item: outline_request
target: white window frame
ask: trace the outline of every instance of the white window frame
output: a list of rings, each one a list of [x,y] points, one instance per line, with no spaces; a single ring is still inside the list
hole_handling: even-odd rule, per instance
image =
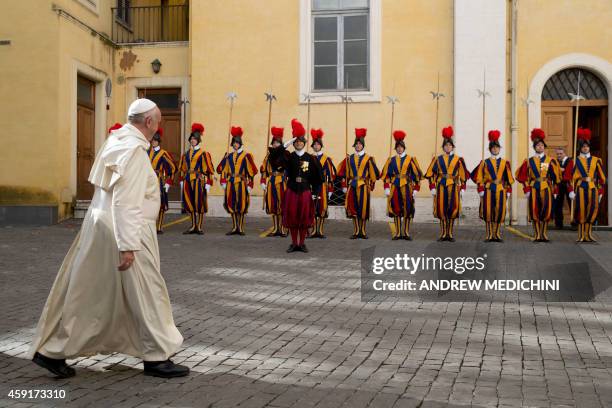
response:
[[[299,97],[300,103],[305,103],[303,95],[312,95],[311,103],[342,103],[341,97],[345,95],[345,90],[331,91],[313,91],[313,60],[314,56],[313,37],[313,25],[312,0],[300,0],[300,79],[300,93]],[[369,0],[369,27],[368,31],[369,37],[368,74],[369,90],[347,90],[353,102],[381,102],[381,46],[382,0]]]

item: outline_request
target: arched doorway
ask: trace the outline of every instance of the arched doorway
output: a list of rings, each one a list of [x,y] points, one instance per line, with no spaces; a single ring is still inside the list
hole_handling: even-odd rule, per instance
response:
[[[568,155],[572,157],[576,155],[573,143],[577,108],[576,102],[572,100],[571,94],[576,94],[579,85],[580,95],[586,99],[580,101],[577,120],[578,126],[590,128],[592,132],[592,154],[601,158],[604,164],[604,170],[608,175],[608,94],[605,84],[593,71],[580,67],[573,67],[558,71],[547,80],[542,90],[541,97],[541,119],[542,127],[547,135],[549,154],[554,154],[554,149],[560,147],[565,149]],[[607,194],[604,194],[598,219],[598,225],[608,225],[608,211]]]

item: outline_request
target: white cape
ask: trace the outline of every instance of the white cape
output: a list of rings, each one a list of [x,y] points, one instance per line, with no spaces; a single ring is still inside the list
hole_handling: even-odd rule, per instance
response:
[[[174,323],[171,306],[165,282],[160,272],[160,262],[155,223],[160,206],[158,180],[151,166],[146,150],[149,144],[140,131],[128,124],[111,134],[98,155],[91,171],[89,181],[96,186],[94,196],[79,233],[63,261],[41,316],[29,354],[30,359],[37,350],[49,358],[70,358],[115,352],[131,355],[149,361],[165,360],[178,351],[183,339]],[[121,272],[117,269],[120,261],[120,251],[135,250],[135,261],[128,270]]]

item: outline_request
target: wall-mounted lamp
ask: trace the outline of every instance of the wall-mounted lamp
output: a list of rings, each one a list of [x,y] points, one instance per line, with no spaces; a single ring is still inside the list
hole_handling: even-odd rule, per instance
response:
[[[151,62],[152,69],[155,74],[158,74],[160,71],[162,63],[157,58]]]

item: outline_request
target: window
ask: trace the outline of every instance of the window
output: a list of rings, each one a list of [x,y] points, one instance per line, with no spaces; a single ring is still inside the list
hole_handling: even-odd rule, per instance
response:
[[[96,14],[98,14],[98,0],[77,0],[79,3],[88,9]]]
[[[127,25],[130,25],[130,11],[131,1],[129,0],[117,0],[116,18],[120,21]]]
[[[316,92],[335,91],[347,89],[366,91],[370,89],[369,38],[369,0],[312,0],[312,71],[313,75],[311,90]]]

